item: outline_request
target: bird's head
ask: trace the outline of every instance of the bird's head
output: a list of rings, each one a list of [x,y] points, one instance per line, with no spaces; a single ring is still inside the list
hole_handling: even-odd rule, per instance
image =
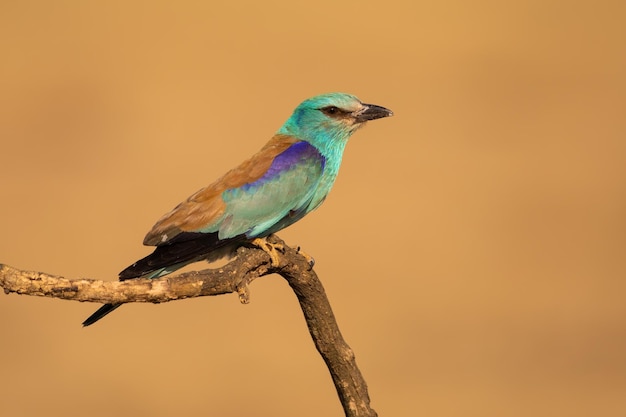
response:
[[[361,127],[368,121],[386,117],[394,115],[391,111],[381,106],[363,103],[355,96],[343,93],[329,93],[310,98],[301,103],[294,111],[292,115],[277,133],[290,135],[317,145],[327,144],[336,141],[345,142],[354,131]]]

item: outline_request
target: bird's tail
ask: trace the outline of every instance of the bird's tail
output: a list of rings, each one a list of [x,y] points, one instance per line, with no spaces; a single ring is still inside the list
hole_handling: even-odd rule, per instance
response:
[[[169,274],[191,263],[205,259],[211,262],[220,258],[232,256],[237,247],[247,239],[244,234],[231,238],[220,240],[217,233],[206,234],[202,233],[183,233],[167,244],[157,247],[153,253],[136,262],[120,272],[119,277],[120,281],[137,278],[144,278],[155,279]],[[102,306],[82,323],[84,327],[91,325],[122,305],[107,303]]]
[[[165,244],[157,246],[153,253],[139,260],[120,272],[119,277],[120,281],[141,277],[150,278],[158,278],[173,272],[191,263],[202,260],[207,260],[211,262],[224,257],[229,257],[233,255],[236,248],[247,239],[245,235],[239,235],[232,238],[219,239],[218,233],[198,233],[186,232],[177,236]]]
[[[102,306],[82,323],[83,327],[85,327],[93,324],[122,305],[123,304],[111,304],[107,303]]]

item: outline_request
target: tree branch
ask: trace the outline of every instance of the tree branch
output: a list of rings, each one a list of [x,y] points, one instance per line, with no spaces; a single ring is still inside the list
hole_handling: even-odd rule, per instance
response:
[[[323,287],[307,259],[276,236],[270,236],[267,240],[282,249],[277,266],[272,264],[269,255],[260,249],[244,247],[240,248],[235,259],[221,268],[189,272],[157,279],[134,279],[121,282],[108,282],[86,279],[69,279],[39,272],[23,271],[0,263],[0,285],[7,294],[12,293],[58,298],[85,302],[112,303],[147,302],[158,303],[193,297],[216,295],[237,292],[242,303],[249,302],[248,285],[255,279],[275,272],[287,280],[299,300],[309,331],[317,349],[327,365],[347,417],[376,417],[377,413],[371,408],[366,384],[356,364],[354,353],[342,337]]]

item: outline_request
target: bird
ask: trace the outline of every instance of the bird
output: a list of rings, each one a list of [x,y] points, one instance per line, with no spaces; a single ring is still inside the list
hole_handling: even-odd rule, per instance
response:
[[[285,123],[257,153],[206,187],[199,190],[159,219],[145,237],[143,245],[156,247],[152,253],[129,266],[118,274],[120,281],[138,278],[160,278],[192,263],[205,260],[210,262],[234,256],[240,246],[252,243],[266,250],[263,239],[295,223],[322,204],[335,182],[347,142],[351,135],[369,121],[392,116],[393,112],[385,107],[361,102],[356,96],[344,93],[328,93],[309,98],[298,105]],[[91,325],[122,305],[106,303],[83,322],[83,326]]]

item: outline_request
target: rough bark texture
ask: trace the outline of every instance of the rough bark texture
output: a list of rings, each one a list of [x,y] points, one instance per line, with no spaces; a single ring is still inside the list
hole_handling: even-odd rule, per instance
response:
[[[260,249],[243,247],[239,249],[237,257],[222,268],[190,272],[153,280],[145,279],[134,279],[122,282],[108,282],[86,279],[69,279],[39,272],[23,271],[0,263],[0,285],[7,294],[14,293],[58,298],[84,302],[113,303],[146,302],[158,303],[193,297],[206,296],[237,292],[243,304],[249,301],[248,284],[257,278],[274,272],[285,278],[297,296],[315,345],[328,367],[347,417],[376,417],[376,412],[371,408],[366,384],[356,364],[354,353],[342,337],[323,287],[307,259],[274,235],[267,240],[281,249],[277,263],[272,261],[267,253]]]

